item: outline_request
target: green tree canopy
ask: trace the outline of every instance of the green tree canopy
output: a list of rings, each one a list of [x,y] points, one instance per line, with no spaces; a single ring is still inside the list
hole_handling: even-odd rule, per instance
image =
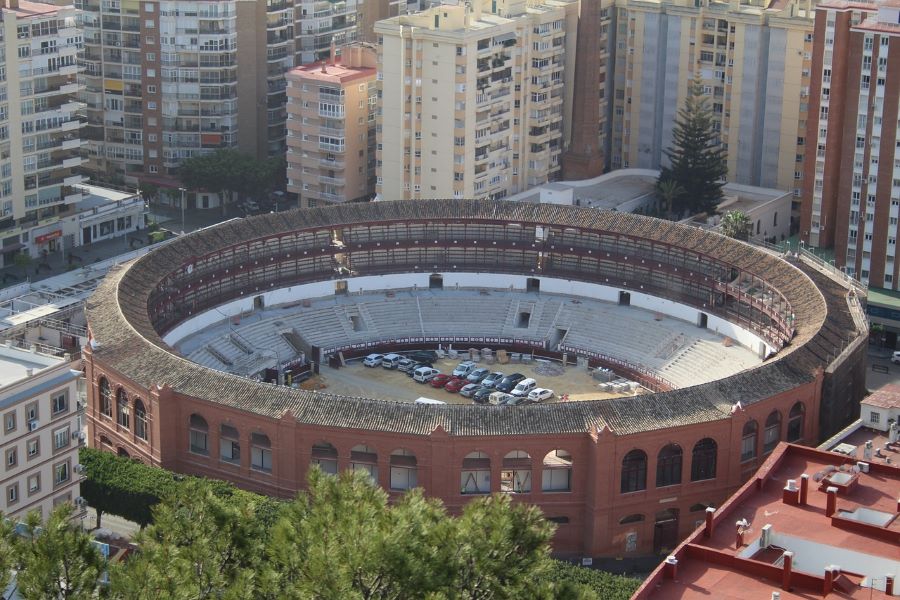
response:
[[[63,503],[54,508],[46,523],[42,524],[39,513],[31,512],[24,522],[23,535],[13,542],[17,558],[17,589],[26,600],[86,600],[95,598],[100,584],[99,579],[105,567],[105,561],[89,535],[82,530],[77,522],[73,522],[73,506],[67,503]]]
[[[745,213],[741,211],[728,211],[721,217],[720,225],[723,234],[729,237],[743,241],[747,241],[752,234],[753,228],[753,223]]]
[[[713,211],[722,198],[723,179],[727,173],[725,153],[718,135],[713,128],[713,120],[708,98],[704,93],[700,79],[696,78],[690,83],[684,106],[680,109],[672,131],[673,143],[665,152],[671,164],[661,169],[658,185],[673,180],[682,191],[674,197],[670,209],[679,216],[687,212],[693,214]]]
[[[211,154],[195,156],[185,160],[178,169],[178,176],[183,185],[190,190],[204,190],[216,192],[223,201],[223,208],[232,193],[259,198],[273,190],[283,188],[285,173],[285,162],[279,158],[260,160],[233,149],[221,149]]]

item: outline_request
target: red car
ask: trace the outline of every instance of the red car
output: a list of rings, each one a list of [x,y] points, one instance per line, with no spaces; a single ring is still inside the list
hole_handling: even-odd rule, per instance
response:
[[[429,382],[432,387],[437,388],[442,388],[451,380],[451,376],[447,374],[438,374]]]
[[[469,383],[466,378],[462,377],[454,377],[447,381],[444,387],[445,390],[451,393],[456,393],[460,391],[460,389]]]

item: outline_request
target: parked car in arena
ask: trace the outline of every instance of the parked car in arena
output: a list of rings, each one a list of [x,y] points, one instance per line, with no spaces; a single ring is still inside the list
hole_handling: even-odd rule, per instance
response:
[[[414,371],[415,367],[420,366],[424,366],[409,358],[404,358],[399,361],[397,368],[398,371],[409,374],[411,375],[411,371]]]
[[[490,370],[484,367],[480,367],[475,369],[467,376],[467,380],[471,383],[479,383],[483,380],[490,374]]]
[[[426,363],[416,362],[410,368],[408,372],[407,371],[408,376],[413,377],[416,370],[422,367],[432,368],[434,366],[430,363]]]
[[[374,368],[380,366],[385,355],[374,353],[366,356],[363,361],[363,365],[367,367]]]
[[[506,397],[500,401],[500,406],[517,406],[527,404],[528,400],[524,396],[520,396],[506,395]]]
[[[528,395],[528,400],[532,402],[537,403],[544,401],[553,397],[554,393],[552,389],[542,388],[538,387],[530,391]]]
[[[386,369],[397,369],[401,360],[402,360],[402,356],[398,354],[394,353],[389,353],[383,357],[382,362],[382,367]]]
[[[463,387],[467,385],[466,378],[454,377],[447,382],[444,387],[445,390],[451,393],[456,393],[460,391]]]
[[[468,383],[461,388],[459,392],[461,396],[469,398],[473,397],[476,392],[483,387],[477,383]]]
[[[432,387],[438,388],[442,388],[451,380],[452,376],[447,374],[437,374],[429,382]]]
[[[894,351],[891,360],[892,363],[896,364],[900,364],[900,351]]]
[[[537,387],[537,381],[531,378],[526,378],[517,383],[516,385],[510,393],[515,396],[526,397],[531,391]]]
[[[492,372],[481,381],[482,386],[486,388],[491,389],[495,388],[498,383],[505,377],[505,374],[501,372]]]
[[[429,350],[417,350],[419,351],[414,351],[407,354],[407,357],[417,362],[424,363],[433,364],[438,358],[437,353],[433,351]]]
[[[413,376],[414,380],[420,383],[426,383],[430,382],[433,378],[440,374],[440,371],[431,367],[420,367],[415,370]]]
[[[482,386],[472,395],[473,402],[476,404],[487,404],[489,401],[489,397],[494,391],[490,388]]]
[[[499,383],[495,385],[495,389],[501,392],[510,393],[518,383],[527,378],[522,374],[516,373],[511,375],[504,377]]]
[[[452,373],[453,376],[462,377],[466,377],[476,368],[476,364],[471,361],[464,361],[457,366]]]

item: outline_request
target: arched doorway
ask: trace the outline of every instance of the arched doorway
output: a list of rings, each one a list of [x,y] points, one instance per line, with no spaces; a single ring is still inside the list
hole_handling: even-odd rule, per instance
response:
[[[654,529],[654,553],[657,554],[667,553],[674,549],[678,543],[678,509],[667,509],[656,514]]]

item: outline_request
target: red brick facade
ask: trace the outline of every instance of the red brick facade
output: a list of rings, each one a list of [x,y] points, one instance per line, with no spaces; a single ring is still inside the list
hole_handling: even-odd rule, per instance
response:
[[[276,420],[175,393],[170,388],[142,390],[102,364],[86,351],[87,378],[91,382],[87,412],[91,445],[118,452],[167,469],[228,480],[244,488],[286,498],[301,490],[311,464],[313,443],[325,440],[337,449],[337,469],[351,468],[351,448],[363,444],[377,453],[377,482],[388,491],[391,487],[391,451],[403,448],[415,455],[418,485],[430,495],[440,498],[452,510],[458,510],[471,496],[460,492],[464,456],[476,450],[489,455],[491,492],[500,492],[501,472],[509,469],[529,470],[525,462],[510,460],[504,470],[504,457],[511,451],[525,451],[531,458],[531,491],[515,494],[519,499],[536,504],[559,525],[554,545],[560,553],[579,556],[641,555],[674,547],[666,542],[656,519],[666,520],[665,511],[676,510],[677,540],[692,531],[707,505],[717,506],[755,471],[764,458],[765,423],[774,410],[780,414],[779,440],[787,439],[789,414],[798,402],[803,406],[802,440],[816,440],[822,378],[736,412],[731,419],[622,436],[606,430],[580,434],[503,437],[452,437],[440,428],[425,436],[305,425],[288,415]],[[128,430],[116,424],[114,406],[112,418],[100,413],[99,381],[107,378],[114,401],[120,387],[132,403],[139,397],[148,409],[148,440],[135,436],[133,422]],[[555,449],[562,449],[572,455],[570,491],[542,492],[543,457]],[[656,488],[657,457],[662,447],[675,443],[682,449],[681,484]],[[645,490],[621,493],[623,457],[635,448],[647,453]],[[695,443],[704,438],[713,438],[717,446],[715,478],[692,481],[692,454]],[[240,457],[239,465],[219,459],[220,428],[223,423],[239,431]],[[255,433],[265,434],[271,442],[271,473],[251,466],[250,437]],[[190,415],[201,415],[208,425],[207,455],[190,451]],[[754,458],[740,462],[744,425],[752,419],[758,423]],[[643,519],[620,524],[623,518],[640,514]]]

